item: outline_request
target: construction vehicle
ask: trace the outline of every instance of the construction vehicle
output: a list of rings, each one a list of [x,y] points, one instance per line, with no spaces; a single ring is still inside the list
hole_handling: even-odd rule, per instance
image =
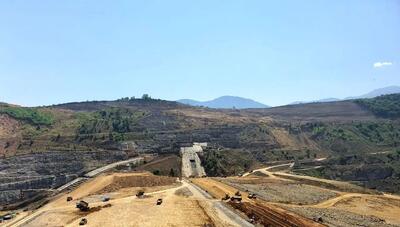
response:
[[[104,202],[106,202],[110,200],[110,198],[106,196],[107,197],[105,197],[101,200]]]
[[[222,198],[222,200],[229,200],[230,198],[229,194],[225,194],[225,197]]]
[[[9,213],[4,215],[0,218],[3,220],[9,220],[15,217],[16,216],[15,213]]]
[[[249,199],[256,199],[257,197],[258,196],[254,193],[249,193],[248,196]]]
[[[240,195],[241,196],[235,195],[230,198],[232,202],[236,203],[240,203],[242,200],[242,196]]]
[[[86,202],[82,200],[76,204],[76,208],[80,209],[80,211],[88,211],[89,209],[89,204]]]
[[[68,202],[73,200],[74,199],[70,196],[68,196],[67,199]]]
[[[239,203],[242,201],[242,197],[240,191],[237,191],[234,196],[233,196],[230,198],[232,202]]]
[[[158,198],[156,205],[161,205],[163,201],[161,198],[159,200]]]
[[[139,197],[140,198],[144,196],[144,191],[139,191],[136,193],[136,197]]]
[[[82,221],[79,222],[79,225],[86,225],[87,224],[87,220],[88,219],[84,218],[80,220]]]
[[[320,223],[323,223],[323,218],[320,216],[316,217],[313,219],[313,220]]]

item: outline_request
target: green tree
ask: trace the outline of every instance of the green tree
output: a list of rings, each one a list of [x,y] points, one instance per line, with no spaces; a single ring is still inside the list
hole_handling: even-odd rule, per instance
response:
[[[143,94],[142,97],[143,100],[150,100],[151,98],[151,96],[147,94]]]

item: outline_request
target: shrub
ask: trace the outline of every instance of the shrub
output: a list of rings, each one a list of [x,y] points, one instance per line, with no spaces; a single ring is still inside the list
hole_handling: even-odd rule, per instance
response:
[[[0,107],[0,113],[6,114],[13,118],[20,120],[26,121],[34,125],[50,125],[52,124],[54,120],[51,114],[43,112],[36,108],[21,107],[17,107],[8,106],[4,107]]]

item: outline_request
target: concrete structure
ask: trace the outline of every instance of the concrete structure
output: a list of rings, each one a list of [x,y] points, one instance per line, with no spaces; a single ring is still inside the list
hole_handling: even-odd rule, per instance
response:
[[[209,145],[208,144],[207,142],[197,143],[199,142],[194,142],[193,145],[196,146],[202,146],[200,147],[205,148]]]
[[[182,158],[182,176],[185,177],[201,177],[206,176],[205,170],[204,169],[201,164],[201,161],[198,155],[198,153],[204,152],[203,151],[202,146],[198,144],[195,144],[191,147],[181,147],[180,153]]]

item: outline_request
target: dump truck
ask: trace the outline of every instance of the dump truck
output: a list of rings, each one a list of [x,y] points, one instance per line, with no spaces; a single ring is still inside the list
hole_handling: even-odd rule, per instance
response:
[[[79,225],[86,225],[87,224],[87,220],[88,219],[84,218],[80,220],[82,221],[79,222]]]
[[[76,208],[80,209],[82,211],[88,211],[89,209],[89,204],[86,202],[82,200],[76,204]]]
[[[240,203],[242,199],[242,195],[241,195],[240,191],[237,191],[234,196],[233,196],[230,198],[232,202]]]
[[[242,201],[242,197],[240,196],[235,195],[230,198],[232,202],[236,203],[240,203]]]

